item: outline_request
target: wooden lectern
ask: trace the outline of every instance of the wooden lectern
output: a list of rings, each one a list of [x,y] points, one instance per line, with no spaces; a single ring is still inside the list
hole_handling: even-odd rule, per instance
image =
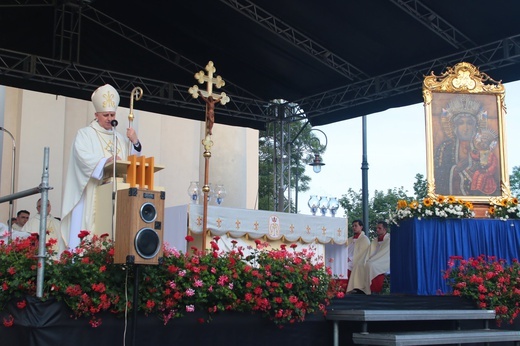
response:
[[[145,156],[140,156],[130,155],[127,161],[116,161],[115,177],[117,194],[122,190],[127,190],[131,188],[137,188],[141,190],[165,191],[163,187],[154,186],[154,173],[163,169],[165,166],[155,165],[153,157],[146,158]],[[113,161],[104,167],[103,182],[100,186],[96,187],[96,195],[94,215],[94,233],[98,235],[105,233],[111,235],[112,229],[112,225],[114,225],[114,240],[116,240],[116,217],[118,209],[116,201],[114,200],[115,206],[113,210],[113,198],[112,194],[114,189],[113,184]]]
[[[113,161],[105,166],[103,174],[103,184],[96,187],[96,193],[94,223],[94,234],[100,234],[107,233],[112,236],[112,223],[114,226],[113,238],[115,242],[115,249],[117,253],[119,249],[125,252],[131,252],[127,255],[134,255],[132,248],[127,242],[132,239],[131,234],[136,234],[139,230],[131,229],[139,226],[138,222],[125,222],[129,220],[139,220],[131,214],[140,214],[141,205],[138,203],[129,203],[124,199],[128,196],[134,194],[156,196],[161,196],[161,203],[157,206],[160,210],[157,212],[162,216],[164,207],[164,188],[154,185],[154,174],[164,168],[163,166],[155,165],[154,158],[150,157],[130,155],[127,161],[116,161],[115,174],[115,180],[113,176],[114,168]],[[114,188],[113,183],[117,184],[115,189],[117,197],[113,196]],[[118,229],[118,217],[120,223],[124,229]],[[119,254],[118,259],[126,258],[126,255]],[[118,244],[118,237],[126,244]],[[148,259],[141,261],[137,260],[136,263],[143,263],[148,261]],[[129,205],[133,206],[137,210],[129,210]],[[162,248],[162,229],[161,231],[161,246]],[[154,256],[154,262],[158,256]],[[122,200],[119,195],[124,196]],[[124,221],[121,217],[127,218]],[[122,214],[119,218],[117,214]],[[117,236],[118,231],[121,236]],[[123,237],[122,232],[126,233]],[[132,189],[132,193],[128,192]],[[143,200],[143,204],[147,201]]]

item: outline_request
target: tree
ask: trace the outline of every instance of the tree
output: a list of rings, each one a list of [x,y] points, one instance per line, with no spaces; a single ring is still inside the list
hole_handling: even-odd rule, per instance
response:
[[[403,199],[409,200],[411,198],[407,196],[407,191],[402,187],[398,188],[388,189],[387,192],[375,190],[373,197],[369,199],[369,225],[365,225],[364,230],[370,238],[374,234],[376,225],[379,220],[388,220],[390,212],[395,210],[398,200]],[[344,196],[339,200],[340,204],[345,210],[349,218],[350,222],[356,219],[362,219],[363,212],[362,197],[362,191],[356,192],[350,188]]]
[[[274,210],[274,165],[272,145],[268,145],[269,139],[263,132],[260,133],[259,146],[259,191],[258,206],[260,210]]]
[[[510,186],[511,192],[513,196],[520,196],[520,166],[516,166],[512,168],[512,173],[509,178],[510,182]]]
[[[291,170],[291,178],[290,187],[294,192],[296,188],[301,192],[308,191],[311,178],[305,172],[306,165],[313,159],[312,151],[323,152],[322,148],[317,148],[315,143],[319,143],[319,139],[311,133],[312,128],[303,121],[298,121],[290,124],[289,134],[292,138],[287,138],[287,142],[292,142],[292,147],[290,160],[288,164]],[[260,132],[259,149],[259,201],[258,206],[260,210],[274,210],[274,196],[275,192],[274,187],[275,168],[274,139],[275,126],[272,124],[268,124],[267,129]],[[295,212],[295,207],[292,203],[290,211]],[[275,156],[279,159],[280,153]],[[288,198],[286,193],[285,198]]]
[[[415,199],[417,200],[421,200],[425,198],[426,197],[428,192],[427,187],[427,181],[423,175],[419,173],[417,173],[415,177],[416,180],[413,187],[415,195]]]

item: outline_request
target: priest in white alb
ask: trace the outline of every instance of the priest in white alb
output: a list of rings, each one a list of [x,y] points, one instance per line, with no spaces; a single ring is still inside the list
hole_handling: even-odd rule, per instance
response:
[[[383,289],[385,275],[390,272],[390,234],[387,233],[388,227],[388,223],[382,220],[377,222],[376,230],[377,238],[375,238],[371,241],[369,257],[366,262],[365,269],[367,273],[366,280],[367,278],[366,285],[369,291],[365,291],[366,294],[377,293],[381,293]]]
[[[60,252],[67,249],[72,249],[79,245],[80,241],[78,235],[81,230],[86,230],[94,233],[96,187],[100,184],[103,176],[103,169],[106,164],[113,161],[115,146],[117,160],[127,160],[128,154],[129,140],[132,144],[131,154],[141,152],[142,146],[134,129],[130,127],[126,129],[126,138],[115,130],[114,122],[120,98],[118,93],[111,85],[107,84],[100,87],[94,91],[91,98],[95,109],[95,119],[87,126],[78,130],[72,146],[64,190],[62,206],[62,214],[61,233],[66,242]],[[108,234],[110,230],[98,230]],[[114,145],[114,131],[116,136],[116,145]]]
[[[367,291],[365,265],[370,246],[370,240],[365,234],[363,229],[364,225],[361,220],[357,219],[352,222],[353,236],[348,239],[347,253],[348,253],[347,265],[348,273],[347,277],[348,281],[347,292],[352,293],[359,293]]]

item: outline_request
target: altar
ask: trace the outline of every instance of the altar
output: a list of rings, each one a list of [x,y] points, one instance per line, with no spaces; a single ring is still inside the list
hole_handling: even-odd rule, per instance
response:
[[[340,217],[329,217],[235,208],[230,208],[219,206],[208,206],[207,221],[207,227],[212,237],[220,236],[219,244],[222,249],[230,249],[233,241],[254,246],[254,240],[266,241],[272,248],[277,248],[281,244],[297,244],[299,248],[311,246],[319,253],[323,255],[327,265],[335,263],[333,272],[341,272],[343,261],[346,267],[346,245],[348,237],[348,219]],[[165,226],[164,243],[186,252],[187,248],[185,237],[189,234],[195,237],[201,237],[203,232],[203,206],[198,204],[189,204],[165,208]]]
[[[409,219],[401,222],[399,226],[393,225],[391,232],[391,293],[419,295],[436,295],[450,292],[442,273],[447,269],[450,256],[461,256],[466,259],[470,257],[477,257],[481,255],[494,256],[498,259],[504,259],[510,263],[515,259],[520,259],[520,220],[478,219]]]

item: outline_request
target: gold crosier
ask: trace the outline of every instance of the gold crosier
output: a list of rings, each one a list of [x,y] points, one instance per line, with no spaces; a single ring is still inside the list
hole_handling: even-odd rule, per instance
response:
[[[209,160],[211,156],[211,148],[213,144],[211,138],[214,121],[215,104],[219,103],[224,105],[231,100],[224,91],[220,95],[213,93],[213,84],[218,89],[225,86],[225,81],[219,76],[213,77],[216,70],[212,61],[209,61],[205,68],[207,75],[202,70],[193,75],[200,85],[207,81],[207,86],[206,90],[200,90],[197,85],[192,86],[188,91],[195,98],[200,97],[206,102],[205,123],[205,138],[201,141],[204,148],[203,156],[205,160],[204,183],[202,190],[204,194],[203,201],[203,225],[202,248],[206,250],[207,224],[208,194],[210,190],[209,183]]]
[[[137,101],[141,99],[143,95],[143,89],[140,87],[134,87],[131,92],[130,97],[130,106],[128,118],[129,122],[129,128],[132,128],[134,117],[133,111],[134,105],[134,98],[136,102]],[[130,155],[133,144],[130,140],[129,142],[127,154],[128,155]]]

